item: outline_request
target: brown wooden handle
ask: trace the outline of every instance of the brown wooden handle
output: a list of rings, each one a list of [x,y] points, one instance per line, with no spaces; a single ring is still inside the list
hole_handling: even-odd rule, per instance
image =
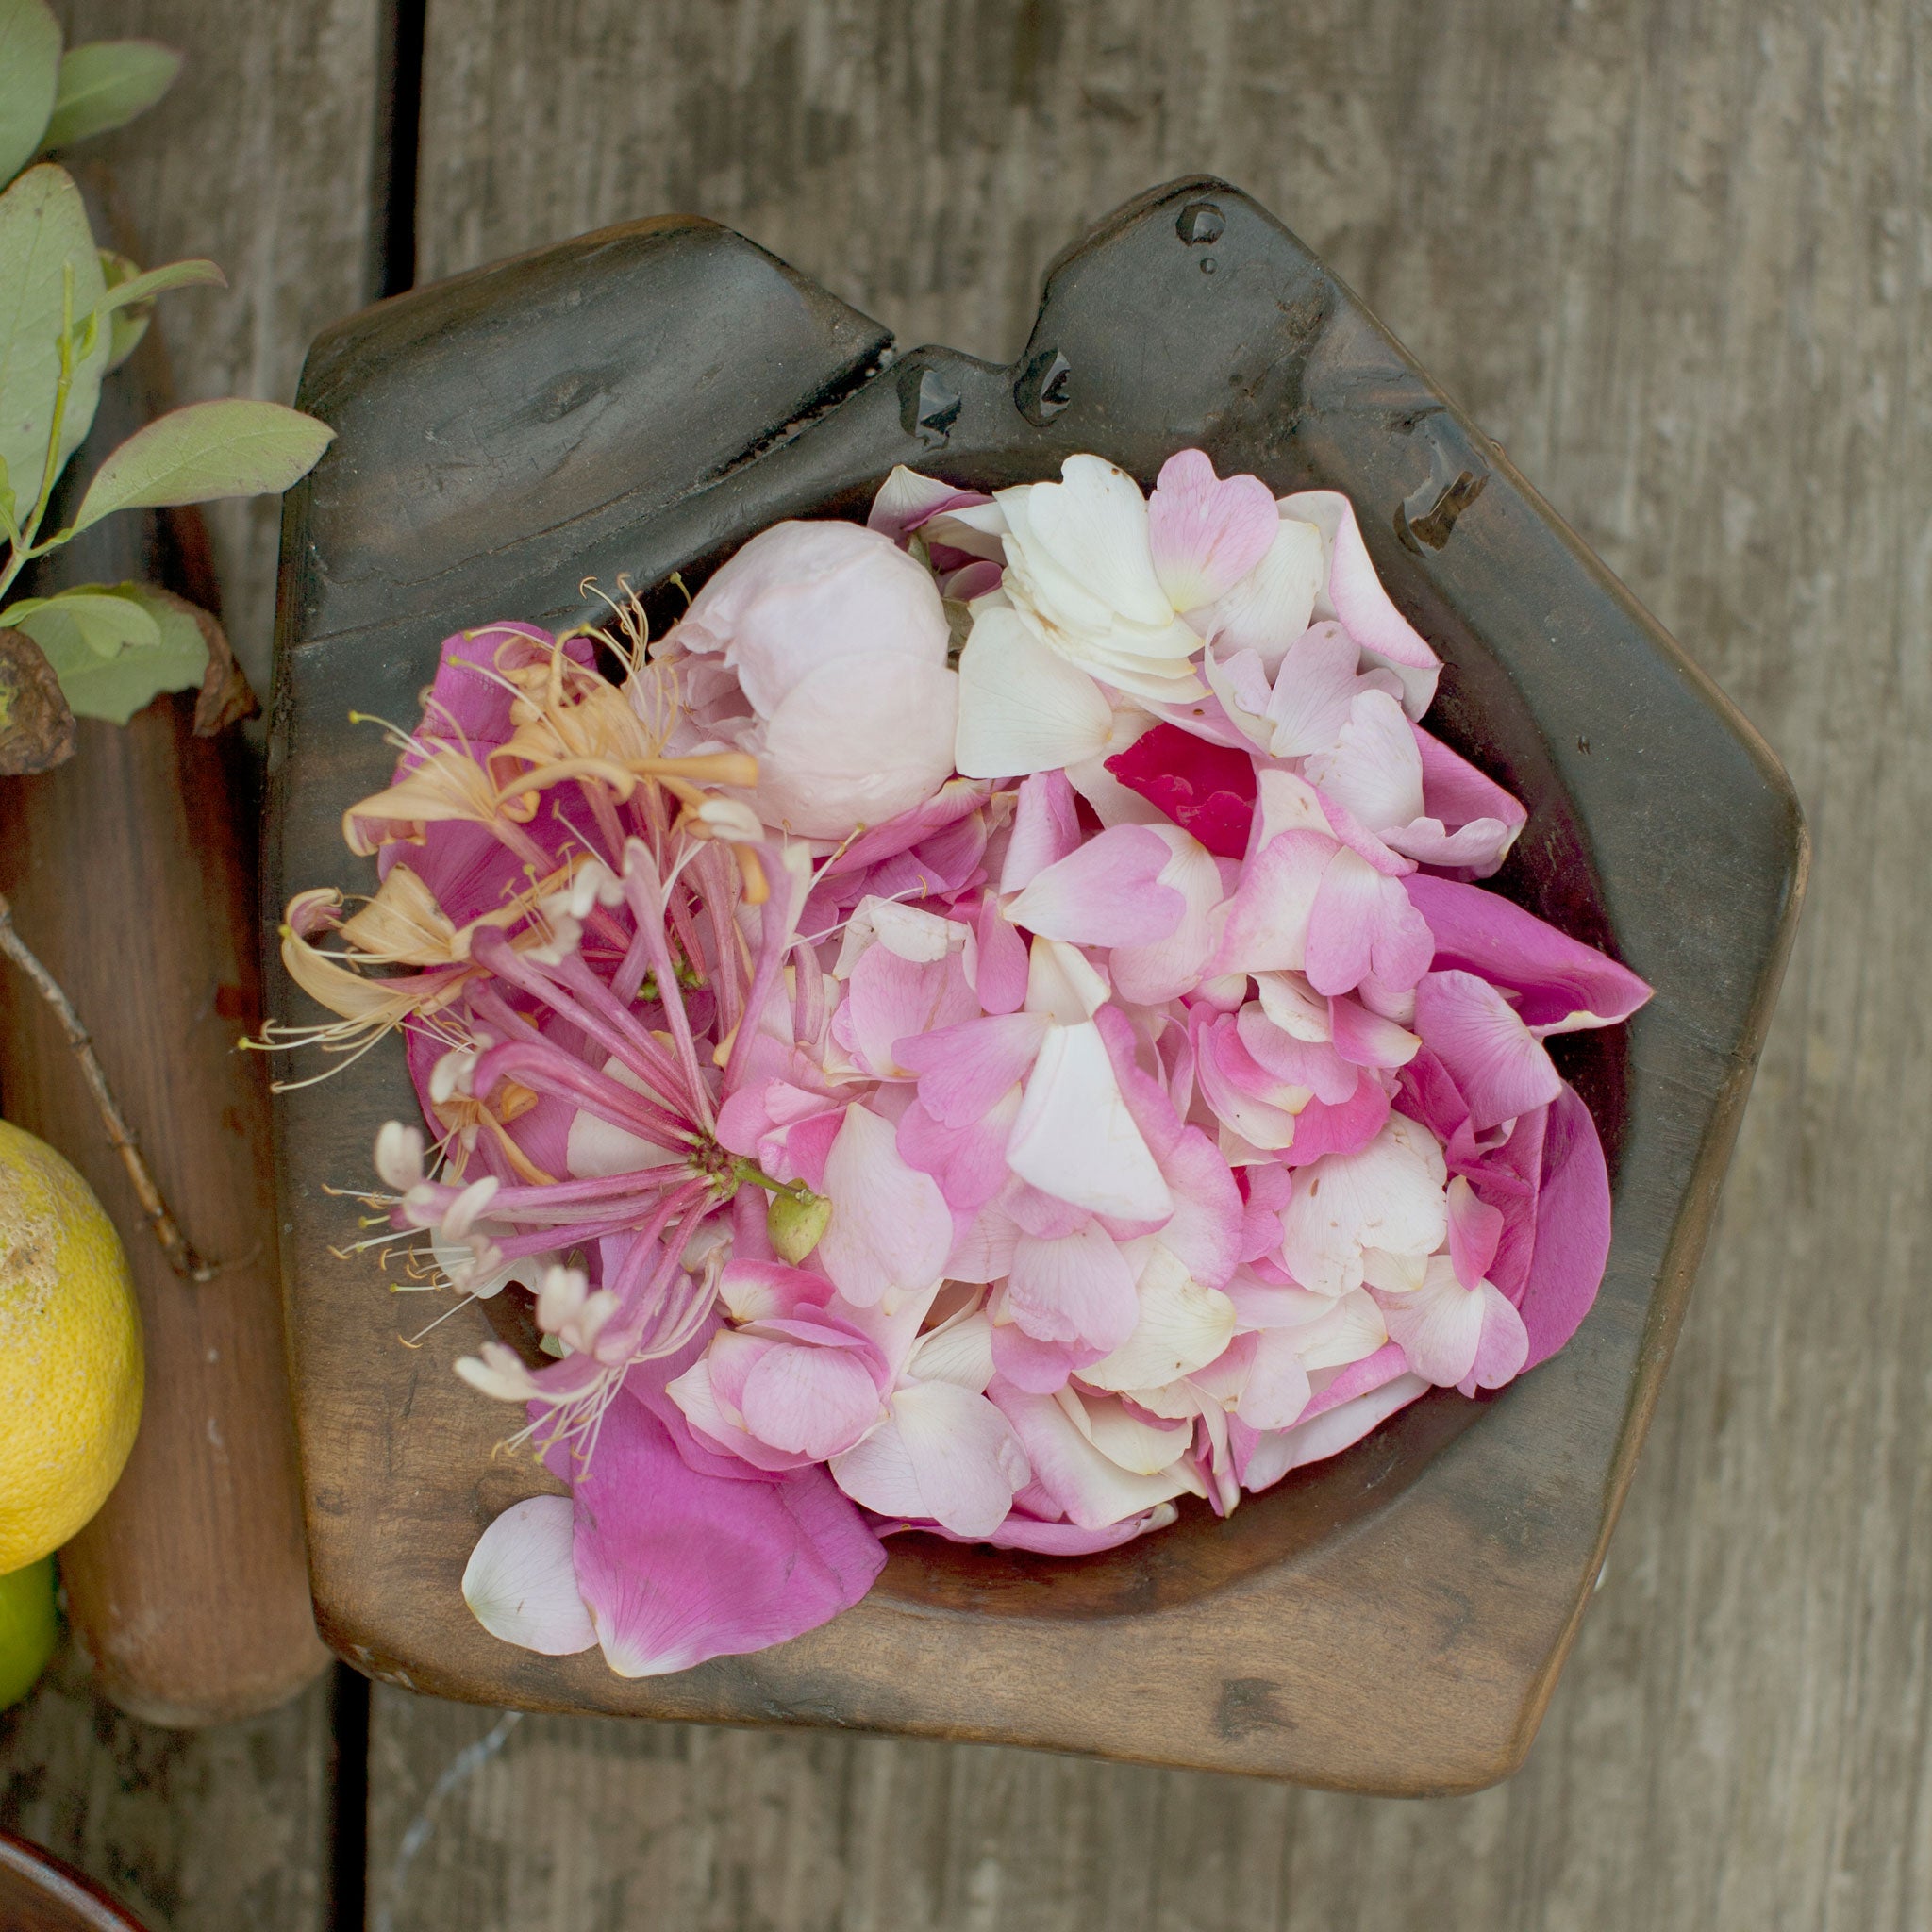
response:
[[[186,697],[156,702],[123,729],[83,719],[76,757],[51,774],[0,784],[0,887],[13,901],[16,924],[73,998],[169,1202],[215,1275],[197,1285],[175,1274],[154,1239],[50,1011],[10,967],[0,984],[0,1052],[7,1117],[58,1147],[86,1175],[124,1236],[141,1304],[149,1374],[144,1422],[127,1468],[108,1502],[61,1556],[73,1625],[113,1702],[149,1722],[192,1725],[273,1707],[314,1675],[325,1658],[311,1622],[282,1340],[263,1064],[234,1044],[255,1024],[258,1002],[252,857],[236,754],[192,734]]]

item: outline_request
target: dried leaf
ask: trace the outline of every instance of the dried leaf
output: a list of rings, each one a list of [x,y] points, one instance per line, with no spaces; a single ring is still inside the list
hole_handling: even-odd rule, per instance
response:
[[[75,723],[52,665],[29,636],[14,628],[0,628],[0,775],[18,775],[49,770],[72,756],[75,745]]]
[[[208,651],[208,664],[194,708],[193,731],[198,736],[210,737],[258,709],[258,700],[233,654],[223,625],[214,615],[196,604],[163,590],[152,592],[192,619],[201,630]]]

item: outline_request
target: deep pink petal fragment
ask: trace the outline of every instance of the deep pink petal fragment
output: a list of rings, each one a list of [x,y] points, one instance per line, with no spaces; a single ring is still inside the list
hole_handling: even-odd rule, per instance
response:
[[[1076,797],[1063,769],[1027,775],[1018,788],[1014,818],[999,885],[1002,895],[1022,891],[1042,871],[1071,855],[1081,843]]]
[[[637,1401],[621,1393],[604,1418],[595,1457],[576,1483],[574,1555],[578,1584],[607,1660],[621,1676],[656,1675],[688,1669],[710,1657],[760,1650],[822,1624],[860,1599],[883,1565],[884,1552],[859,1512],[819,1468],[805,1469],[778,1483],[738,1482],[699,1474],[681,1458],[662,1424]]]
[[[1288,1168],[1302,1167],[1327,1154],[1350,1155],[1359,1152],[1373,1141],[1389,1117],[1392,1104],[1378,1081],[1365,1077],[1358,1080],[1353,1095],[1334,1106],[1316,1099],[1296,1115],[1294,1140],[1280,1157]]]
[[[1172,856],[1168,843],[1147,826],[1124,824],[1102,829],[1070,855],[1041,871],[1007,908],[1007,916],[1017,925],[1042,937],[1083,945],[1154,945],[1173,935],[1188,907],[1180,891],[1158,881]]]
[[[1594,1121],[1581,1098],[1566,1085],[1550,1108],[1542,1150],[1541,1185],[1537,1204],[1535,1243],[1523,1291],[1516,1302],[1529,1338],[1524,1367],[1535,1367],[1568,1341],[1592,1305],[1600,1287],[1609,1248],[1611,1223],[1607,1173]]]
[[[1174,609],[1186,612],[1215,602],[1257,565],[1273,544],[1279,518],[1270,490],[1251,475],[1219,479],[1209,458],[1197,448],[1178,452],[1163,465],[1148,503],[1148,535],[1155,572]]]
[[[1118,1547],[1155,1528],[1164,1527],[1174,1520],[1173,1506],[1162,1504],[1099,1529],[1085,1529],[1072,1523],[1041,1521],[1014,1510],[992,1535],[984,1540],[995,1547],[1013,1548],[1052,1556],[1078,1556]]]
[[[1009,1178],[1005,1148],[1020,1103],[1017,1091],[980,1119],[959,1128],[946,1127],[917,1101],[901,1115],[896,1131],[896,1146],[901,1158],[911,1168],[933,1177],[953,1213],[971,1215],[998,1194]],[[957,1278],[968,1278],[958,1274],[956,1253],[946,1271]]]
[[[1626,1018],[1650,997],[1651,989],[1624,966],[1561,932],[1493,892],[1464,883],[1417,873],[1403,881],[1404,890],[1433,933],[1435,967],[1468,971],[1519,995],[1516,1009],[1528,1028],[1542,1034],[1613,1024]]]
[[[1495,986],[1471,973],[1455,970],[1425,974],[1416,990],[1416,1030],[1448,1072],[1468,1105],[1473,1124],[1480,1132],[1550,1103],[1562,1084],[1547,1052]]]
[[[1208,742],[1165,723],[1147,731],[1125,750],[1106,759],[1106,767],[1124,786],[1146,799],[1216,856],[1238,859],[1245,854],[1257,791],[1254,764],[1246,752]]]
[[[1356,1000],[1343,997],[1329,1001],[1331,1036],[1336,1053],[1344,1060],[1357,1066],[1392,1069],[1407,1065],[1422,1045],[1417,1036],[1391,1020],[1368,1010]]]
[[[985,1116],[1001,1097],[1024,1079],[1037,1056],[1050,1022],[1042,1015],[1016,1012],[974,1019],[896,1041],[893,1052],[900,1064],[917,1075],[920,1105],[946,1127],[964,1127]]]

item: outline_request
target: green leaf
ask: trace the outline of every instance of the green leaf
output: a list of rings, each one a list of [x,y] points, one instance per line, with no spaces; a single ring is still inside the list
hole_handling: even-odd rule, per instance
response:
[[[152,41],[130,39],[86,43],[69,50],[59,62],[57,94],[42,142],[42,149],[59,148],[122,125],[158,101],[175,80],[183,61],[180,52]]]
[[[74,269],[74,320],[76,326],[106,299],[106,281],[78,192],[62,168],[45,162],[29,169],[0,195],[0,450],[17,496],[30,508],[42,487],[58,370],[64,264]],[[94,414],[110,330],[100,329],[93,353],[76,364],[58,458],[62,465],[85,436]]]
[[[335,432],[315,419],[277,404],[234,399],[192,405],[161,415],[115,449],[101,465],[86,493],[73,526],[77,532],[115,510],[140,507],[161,507],[285,491],[312,467]]]
[[[46,600],[29,600],[0,614],[0,621],[33,637],[57,673],[63,694],[74,713],[124,724],[160,692],[199,686],[208,666],[208,643],[190,606],[149,585],[80,586]],[[59,606],[88,605],[89,621],[137,626],[152,641],[126,641],[106,656]],[[102,613],[96,607],[120,606],[119,611]]]
[[[60,62],[61,32],[44,0],[0,0],[0,184],[9,180],[37,152],[55,104]]]
[[[154,618],[138,603],[109,588],[87,586],[66,591],[48,598],[20,600],[0,614],[0,623],[30,635],[59,669],[63,660],[78,663],[89,654],[103,660],[116,658],[125,648],[151,649],[160,644],[160,631]]]

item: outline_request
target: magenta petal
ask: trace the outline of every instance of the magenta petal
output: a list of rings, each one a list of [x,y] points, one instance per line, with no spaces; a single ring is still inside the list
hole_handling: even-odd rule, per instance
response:
[[[1106,769],[1126,788],[1143,797],[1218,857],[1241,859],[1245,854],[1257,788],[1252,759],[1245,751],[1211,744],[1167,723],[1149,729],[1127,749],[1106,759]]]
[[[605,1416],[594,1457],[576,1484],[574,1554],[578,1584],[608,1663],[621,1676],[653,1675],[686,1670],[711,1657],[760,1650],[817,1627],[860,1600],[884,1563],[884,1551],[859,1512],[819,1468],[805,1469],[778,1483],[736,1482],[700,1474],[687,1466],[656,1417],[628,1396],[619,1395]]]
[[[1594,1122],[1581,1098],[1566,1084],[1550,1108],[1542,1146],[1541,1185],[1537,1205],[1535,1243],[1523,1291],[1517,1301],[1529,1339],[1524,1367],[1532,1367],[1553,1355],[1570,1340],[1595,1300],[1607,1257],[1612,1225],[1607,1168]]]
[[[1278,833],[1244,864],[1217,954],[1209,963],[1209,973],[1300,970],[1305,966],[1312,915],[1332,863],[1342,855],[1329,836],[1310,829],[1293,829]]]
[[[1407,895],[1433,933],[1435,967],[1468,971],[1520,995],[1516,1009],[1532,1031],[1546,1033],[1613,1024],[1625,1018],[1650,998],[1651,989],[1625,967],[1564,934],[1491,891],[1418,873],[1402,881]]]
[[[1407,899],[1401,880],[1384,876],[1354,851],[1339,850],[1324,874],[1308,917],[1306,955],[1307,976],[1317,991],[1329,995],[1347,993],[1372,976],[1385,990],[1405,991],[1415,984],[1428,967],[1432,946],[1429,931]]]
[[[1470,1108],[1471,1122],[1479,1133],[1545,1105],[1555,1098],[1562,1083],[1547,1052],[1495,987],[1470,972],[1451,971],[1425,974],[1416,991],[1416,1030],[1449,1073]]]
[[[1174,1519],[1172,1505],[1160,1505],[1099,1529],[1083,1528],[1074,1524],[1044,1522],[1014,1510],[985,1541],[996,1547],[1020,1549],[1051,1556],[1078,1556],[1115,1548],[1153,1529],[1164,1526]]]
[[[1291,1168],[1306,1165],[1326,1154],[1353,1154],[1362,1151],[1376,1136],[1391,1113],[1391,1098],[1374,1078],[1361,1077],[1350,1098],[1335,1106],[1314,1100],[1296,1116],[1293,1142],[1280,1155],[1284,1165]]]

